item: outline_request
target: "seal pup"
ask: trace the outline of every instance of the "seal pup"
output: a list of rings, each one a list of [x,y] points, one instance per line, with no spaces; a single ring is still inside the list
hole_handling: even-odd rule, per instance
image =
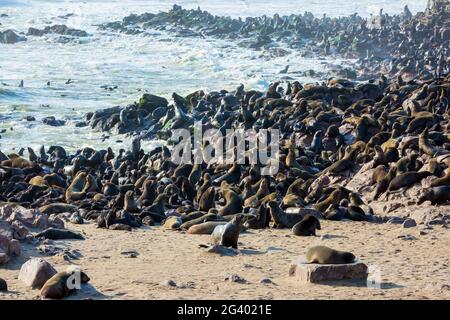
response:
[[[224,199],[226,203],[223,207],[219,209],[219,215],[223,216],[240,213],[242,210],[242,200],[240,196],[234,191],[229,187],[226,186],[226,182],[224,180],[221,185],[221,192]]]
[[[215,227],[211,235],[211,240],[213,245],[221,245],[227,247],[231,247],[237,250],[238,246],[238,240],[242,225],[244,221],[244,216],[238,213],[231,221],[224,225],[220,225]]]
[[[124,203],[124,210],[131,213],[138,213],[139,211],[138,205],[135,199],[134,198],[134,191],[130,191],[132,190],[125,192]]]
[[[46,281],[40,291],[40,297],[43,299],[61,299],[69,295],[77,289],[74,288],[69,288],[69,282],[72,277],[80,276],[80,283],[87,283],[91,280],[84,272],[76,270],[66,271],[60,272],[56,274]]]
[[[316,217],[312,216],[314,215],[306,214],[303,219],[292,227],[292,231],[294,235],[299,236],[316,236],[316,229],[321,231],[321,226],[319,221]]]
[[[352,253],[348,252],[340,251],[324,246],[314,246],[308,250],[306,254],[306,258],[308,263],[326,264],[346,264],[354,262],[356,258]]]

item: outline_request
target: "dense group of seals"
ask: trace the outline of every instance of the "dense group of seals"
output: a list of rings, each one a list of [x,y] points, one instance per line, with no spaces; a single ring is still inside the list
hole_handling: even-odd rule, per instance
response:
[[[274,42],[284,42],[289,48],[298,50],[303,49],[307,52],[314,52],[324,55],[340,55],[347,58],[359,58],[354,67],[359,73],[345,71],[345,77],[350,76],[367,79],[380,72],[395,75],[402,73],[415,74],[428,77],[434,76],[430,70],[440,74],[449,68],[449,57],[450,25],[449,18],[450,8],[447,0],[434,0],[423,13],[422,11],[413,16],[406,5],[401,14],[390,15],[382,12],[366,19],[356,14],[335,18],[326,16],[316,17],[310,12],[285,16],[276,14],[272,17],[267,16],[239,18],[216,16],[199,8],[188,10],[176,5],[168,12],[132,14],[119,21],[103,24],[100,29],[113,30],[129,34],[140,34],[149,29],[171,30],[177,32],[180,36],[215,37],[234,39],[240,39],[240,45],[259,50],[272,47]],[[280,73],[287,73],[287,68]]]

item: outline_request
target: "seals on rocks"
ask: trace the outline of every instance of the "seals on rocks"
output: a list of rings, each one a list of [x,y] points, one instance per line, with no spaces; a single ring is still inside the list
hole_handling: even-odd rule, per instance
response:
[[[292,227],[292,231],[294,235],[299,236],[316,236],[316,229],[321,231],[321,226],[319,221],[316,217],[312,216],[314,215],[306,214],[303,219]]]
[[[238,246],[238,240],[241,228],[244,221],[244,216],[238,213],[231,221],[224,225],[220,225],[215,227],[211,235],[212,243],[214,245],[221,245],[227,247],[231,247],[237,250]]]
[[[314,246],[308,250],[306,254],[306,258],[308,263],[326,264],[346,264],[354,262],[356,258],[352,253],[348,252],[340,251],[324,246]]]

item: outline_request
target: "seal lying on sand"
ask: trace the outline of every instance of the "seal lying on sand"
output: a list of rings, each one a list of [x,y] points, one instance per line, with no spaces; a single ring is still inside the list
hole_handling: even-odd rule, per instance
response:
[[[81,234],[73,232],[69,230],[60,229],[54,228],[47,228],[47,229],[43,231],[36,234],[35,237],[37,238],[42,237],[46,239],[54,240],[73,239],[77,239],[84,240],[84,238]]]
[[[74,270],[67,272],[69,271],[60,272],[56,274],[45,282],[44,286],[40,289],[40,297],[43,299],[61,299],[69,295],[77,289],[73,287],[76,281],[75,277],[80,276],[79,283],[86,283],[90,281],[90,278],[83,272]]]

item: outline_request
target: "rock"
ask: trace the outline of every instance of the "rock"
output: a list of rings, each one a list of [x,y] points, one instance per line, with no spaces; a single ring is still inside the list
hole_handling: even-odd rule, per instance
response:
[[[131,226],[125,224],[119,223],[114,224],[110,225],[108,229],[113,230],[128,231],[132,231],[132,230]]]
[[[78,212],[75,212],[70,216],[69,221],[70,222],[74,224],[83,224],[84,222],[83,218],[81,216]]]
[[[165,281],[161,282],[161,285],[169,287],[175,287],[177,286],[176,282],[170,279],[168,280],[163,280]]]
[[[397,237],[406,241],[418,240],[416,239],[418,238],[412,235],[402,235]]]
[[[9,44],[13,44],[19,42],[28,40],[25,37],[17,35],[14,31],[8,29],[3,32],[0,31],[0,43]]]
[[[410,219],[406,219],[403,223],[402,225],[403,227],[404,228],[409,228],[417,226],[416,220],[408,218]]]
[[[29,233],[29,230],[19,221],[13,221],[11,225],[11,226],[13,230],[13,235],[14,239],[20,240],[24,240]]]
[[[36,117],[30,116],[25,116],[24,119],[25,120],[29,122],[37,120],[34,118]]]
[[[9,252],[8,252],[10,256],[20,256],[21,254],[21,248],[20,243],[18,240],[14,239],[13,238],[10,242],[9,247]]]
[[[392,217],[385,223],[394,224],[402,224],[405,220],[404,218],[398,217]]]
[[[307,263],[305,258],[301,258],[292,262],[289,271],[289,276],[294,277],[298,282],[309,283],[316,283],[324,281],[354,280],[366,280],[368,275],[368,268],[364,263],[356,261],[356,262],[348,264],[338,264],[334,265],[330,264],[311,264]]]
[[[47,125],[57,127],[66,125],[64,120],[55,120],[57,119],[53,116],[49,116],[42,119],[42,122]]]
[[[0,248],[0,265],[7,263],[9,261],[9,257],[7,253],[3,251],[4,250]]]
[[[226,256],[234,256],[238,254],[239,252],[237,249],[226,247],[222,245],[214,245],[210,247],[207,250],[208,253],[214,253]]]
[[[41,30],[39,29],[33,28],[29,28],[27,34],[27,35],[32,36],[42,36],[46,34],[52,33],[56,34],[72,36],[77,37],[87,37],[88,33],[85,31],[77,29],[70,28],[65,25],[54,25],[52,26],[48,26]]]
[[[49,219],[48,219],[50,226],[51,227],[59,229],[63,229],[65,228],[64,221],[60,218],[55,215],[56,214],[51,214],[53,215],[50,215]]]
[[[20,270],[18,279],[26,285],[36,289],[41,289],[45,282],[58,272],[47,262],[41,258],[32,258],[23,264]]]
[[[226,281],[240,283],[244,284],[248,281],[237,274],[225,274],[224,277],[224,281]]]
[[[383,212],[385,213],[389,213],[394,211],[405,206],[401,203],[387,203],[383,208]]]
[[[267,278],[263,278],[259,280],[259,283],[264,284],[273,284],[273,281],[271,279]]]
[[[8,291],[8,289],[6,281],[4,279],[0,278],[0,292],[4,292]]]
[[[155,224],[154,220],[149,216],[147,216],[142,219],[142,224],[148,226],[154,226]]]
[[[159,107],[164,107],[165,109],[168,105],[168,103],[167,99],[150,94],[145,94],[140,98],[139,103],[139,108],[140,108],[144,109],[147,113],[151,113]]]

